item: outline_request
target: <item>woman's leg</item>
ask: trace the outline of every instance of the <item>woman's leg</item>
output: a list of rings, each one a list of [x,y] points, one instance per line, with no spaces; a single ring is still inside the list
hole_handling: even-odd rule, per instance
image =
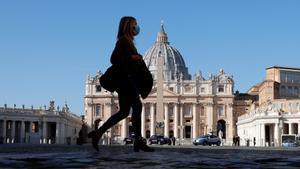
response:
[[[122,93],[120,91],[118,98],[119,96],[119,104],[120,110],[109,118],[99,129],[99,130],[102,134],[107,130],[116,124],[120,121],[127,117],[129,114],[131,104],[127,97]]]
[[[130,100],[126,98],[128,97],[124,94],[121,92],[119,92],[119,100],[120,110],[109,118],[98,130],[95,130],[89,133],[87,137],[92,138],[92,144],[96,151],[99,151],[98,144],[98,143],[104,132],[116,124],[120,121],[125,118],[129,115],[130,105],[131,107]]]
[[[142,104],[140,99],[138,98],[137,98],[133,101],[132,108],[132,124],[135,135],[135,138],[140,138],[141,136],[141,118]]]

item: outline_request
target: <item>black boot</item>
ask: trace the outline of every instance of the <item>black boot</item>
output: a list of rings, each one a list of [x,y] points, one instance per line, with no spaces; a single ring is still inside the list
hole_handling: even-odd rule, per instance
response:
[[[145,152],[153,152],[154,150],[154,149],[146,145],[146,142],[144,142],[142,137],[140,138],[135,139],[134,144],[134,150],[135,152],[139,152],[139,150],[141,150]]]
[[[103,133],[98,129],[99,130],[95,130],[89,133],[88,134],[88,138],[92,138],[92,144],[93,148],[97,151],[99,151],[98,143],[100,139],[101,138]]]

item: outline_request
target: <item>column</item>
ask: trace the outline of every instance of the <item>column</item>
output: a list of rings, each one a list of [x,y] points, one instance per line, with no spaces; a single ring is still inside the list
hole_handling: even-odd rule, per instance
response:
[[[275,123],[274,128],[274,142],[275,146],[279,146],[279,124],[277,123]]]
[[[151,136],[155,134],[155,117],[154,108],[154,104],[151,104],[150,111],[150,134]]]
[[[66,141],[65,136],[65,127],[64,120],[62,120],[60,124],[60,144],[65,144],[65,139]]]
[[[207,117],[207,133],[208,133],[212,132],[213,128],[213,105],[212,103],[208,103],[207,106],[207,115],[206,113]]]
[[[193,134],[192,138],[194,139],[197,138],[198,134],[198,119],[196,110],[196,106],[197,106],[194,102],[193,107]]]
[[[3,120],[3,133],[2,131],[3,135],[3,142],[5,145],[6,141],[6,125],[7,127],[6,122],[7,124],[6,120]]]
[[[141,131],[142,137],[145,137],[146,136],[145,125],[145,105],[144,103],[142,107],[141,122]]]
[[[292,134],[293,132],[292,127],[293,129],[292,123],[288,123],[289,130],[289,134]]]
[[[183,139],[184,138],[183,134],[184,136],[183,130],[184,126],[184,122],[183,109],[184,104],[180,104],[180,138]]]
[[[261,125],[261,141],[260,139],[261,145],[259,145],[264,147],[265,145],[265,124],[261,124],[260,127]]]
[[[169,118],[168,109],[168,105],[166,102],[164,105],[164,136],[169,137]]]
[[[11,143],[14,143],[15,135],[15,121],[12,121],[12,125],[11,136]]]
[[[61,122],[56,122],[56,133],[55,144],[60,144],[60,127],[61,129],[60,125],[61,126],[60,123]]]
[[[40,119],[38,122],[38,134],[40,138],[39,143],[40,144],[42,144],[42,125]]]
[[[43,121],[43,143],[46,144],[47,144],[47,122],[45,121]],[[29,122],[30,126],[29,133],[31,132],[31,122]]]
[[[235,131],[234,127],[235,129],[234,125],[233,110],[233,104],[231,103],[229,103],[227,107],[228,107],[227,110],[227,117],[229,120],[230,121],[226,122],[228,124],[229,122],[229,127],[225,130],[227,130],[226,133],[226,142],[232,144],[231,140],[232,142],[233,138],[232,140],[233,136],[234,131],[235,133],[234,129]]]
[[[109,120],[107,119],[112,116],[112,105],[113,104],[109,103],[104,104],[106,105],[106,110],[108,111],[105,111],[109,114],[108,115],[105,120]],[[114,133],[113,128],[111,128],[109,133],[108,131],[108,137],[107,140],[109,145],[110,143],[110,141],[113,137],[113,133],[112,135],[113,131]],[[132,113],[132,108],[130,110]]]
[[[122,120],[122,130],[121,137],[123,138],[127,137],[128,133],[128,119],[126,118]]]
[[[20,135],[21,139],[20,137],[20,143],[24,143],[25,137],[25,121],[21,121],[21,128]]]
[[[178,104],[176,103],[175,102],[173,110],[174,114],[174,137],[177,138],[178,138]]]

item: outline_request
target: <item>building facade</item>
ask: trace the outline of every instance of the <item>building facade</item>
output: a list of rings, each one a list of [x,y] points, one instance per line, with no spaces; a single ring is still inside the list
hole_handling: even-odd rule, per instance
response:
[[[249,110],[238,118],[237,126],[238,134],[241,138],[241,144],[245,146],[248,139],[251,145],[254,145],[254,137],[255,139],[256,146],[281,146],[282,141],[281,138],[282,134],[299,135],[300,133],[300,101],[299,97],[300,77],[300,68],[295,68],[274,66],[266,69],[266,80],[257,85],[253,86],[248,93],[251,95],[255,95],[259,98],[257,102],[250,103]]]
[[[216,75],[210,75],[206,80],[199,71],[192,78],[179,51],[169,44],[168,37],[162,24],[156,40],[152,47],[145,53],[144,60],[152,74],[154,79],[154,86],[149,96],[144,100],[142,100],[143,105],[142,114],[142,136],[148,138],[152,135],[159,134],[169,137],[173,136],[178,139],[187,143],[191,143],[191,140],[203,134],[210,133],[219,134],[221,130],[223,139],[229,143],[232,139],[234,133],[233,112],[233,107],[234,97],[233,93],[234,83],[232,76],[228,75],[222,70]],[[102,88],[99,84],[99,80],[101,73],[99,70],[96,75],[92,77],[88,76],[85,85],[85,93],[84,102],[86,122],[92,128],[94,128],[93,124],[95,120],[100,119],[105,122],[113,113],[118,112],[118,104],[117,93],[111,93]],[[132,132],[131,121],[131,117],[129,116],[111,129],[106,135],[114,140],[119,141],[126,137]]]
[[[8,107],[5,103],[4,107],[0,107],[0,141],[2,144],[17,143],[40,144],[75,144],[78,137],[78,133],[81,128],[82,123],[81,118],[74,114],[69,111],[67,104],[60,111],[59,108],[55,109],[54,105],[54,101],[51,101],[48,110],[46,107],[38,109],[30,108],[32,109],[26,109],[24,105],[22,108],[16,108],[16,105],[12,108]]]

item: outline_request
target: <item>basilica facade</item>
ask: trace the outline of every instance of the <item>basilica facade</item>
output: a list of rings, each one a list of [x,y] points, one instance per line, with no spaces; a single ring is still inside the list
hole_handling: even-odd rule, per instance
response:
[[[233,77],[225,73],[222,69],[215,75],[210,75],[206,79],[200,72],[196,72],[194,76],[190,75],[185,64],[184,58],[177,49],[171,46],[162,24],[154,45],[148,49],[144,56],[144,60],[154,78],[154,85],[152,90],[148,97],[142,101],[143,105],[142,112],[142,136],[148,138],[152,135],[157,134],[161,134],[167,137],[174,137],[187,144],[201,135],[211,133],[218,135],[223,138],[224,144],[231,144],[232,138],[235,133],[235,127],[233,111],[234,95],[233,96],[234,84]],[[84,99],[85,119],[90,128],[94,128],[94,121],[99,119],[103,122],[107,120],[110,116],[118,111],[118,97],[117,93],[111,93],[102,88],[99,83],[99,79],[102,74],[99,70],[95,76],[88,76],[85,83],[85,95]],[[106,136],[110,138],[114,141],[122,141],[124,137],[127,137],[132,130],[131,118],[130,116],[113,127],[110,131],[106,132]]]

